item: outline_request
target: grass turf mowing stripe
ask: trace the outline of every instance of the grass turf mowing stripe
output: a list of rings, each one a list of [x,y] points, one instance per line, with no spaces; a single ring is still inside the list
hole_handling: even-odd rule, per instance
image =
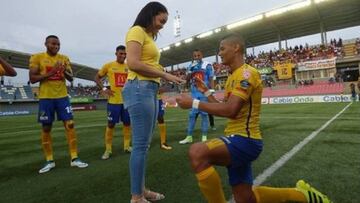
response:
[[[339,112],[333,117],[318,129],[314,131],[308,136],[303,140],[295,146],[288,152],[283,155],[282,157],[269,167],[262,173],[256,177],[254,181],[254,185],[259,185],[261,184],[276,171],[281,167],[299,151],[308,143],[314,138],[323,130],[328,126],[338,117],[353,103],[351,103],[346,106]]]
[[[289,160],[299,151],[308,143],[314,138],[323,130],[328,126],[346,110],[353,103],[351,102],[346,106],[339,112],[319,128],[313,132],[303,140],[292,148],[291,150],[286,153],[279,159],[269,167],[263,171],[260,175],[258,175],[254,181],[254,185],[261,185],[263,182],[280,168]],[[233,203],[235,202],[233,198],[233,196],[229,201],[229,203]]]

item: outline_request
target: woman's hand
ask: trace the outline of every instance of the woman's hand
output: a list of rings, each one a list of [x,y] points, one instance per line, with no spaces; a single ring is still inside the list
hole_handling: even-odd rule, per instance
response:
[[[165,73],[163,77],[162,78],[168,81],[173,82],[177,84],[181,84],[185,83],[185,80],[182,79],[178,77],[168,73]]]

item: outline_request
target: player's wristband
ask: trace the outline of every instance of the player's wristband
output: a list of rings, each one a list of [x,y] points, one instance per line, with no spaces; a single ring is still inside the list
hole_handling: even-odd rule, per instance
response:
[[[192,103],[192,108],[196,109],[200,108],[199,107],[200,100],[196,99],[194,99]]]
[[[209,88],[207,91],[203,93],[205,97],[210,97],[208,96],[212,95],[212,92]]]

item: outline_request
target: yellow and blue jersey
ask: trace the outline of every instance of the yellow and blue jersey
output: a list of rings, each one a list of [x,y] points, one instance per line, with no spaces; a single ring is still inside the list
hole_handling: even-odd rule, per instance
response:
[[[65,79],[63,72],[59,72],[44,80],[40,81],[39,94],[39,99],[51,99],[62,98],[67,96],[67,91]],[[58,54],[51,56],[45,52],[36,54],[31,56],[30,61],[29,68],[32,69],[38,68],[41,75],[44,75],[50,71],[55,67],[56,63],[60,63],[65,65],[66,71],[72,72],[70,65],[70,61],[68,57],[64,55]]]
[[[126,64],[124,62],[123,64],[116,62],[118,61],[114,61],[106,64],[97,72],[100,77],[107,76],[110,85],[110,89],[114,92],[114,95],[109,97],[108,99],[108,103],[113,104],[121,104],[123,103],[122,92],[121,94],[122,90],[126,82],[128,74],[128,69]]]
[[[232,135],[234,134],[255,139],[262,139],[261,135],[259,123],[260,111],[261,106],[262,84],[260,73],[254,68],[247,64],[245,64],[235,70],[228,78],[226,82],[225,89],[225,101],[232,95],[239,97],[246,101],[244,105],[238,114],[235,119],[228,119],[227,125],[225,131],[225,135]]]

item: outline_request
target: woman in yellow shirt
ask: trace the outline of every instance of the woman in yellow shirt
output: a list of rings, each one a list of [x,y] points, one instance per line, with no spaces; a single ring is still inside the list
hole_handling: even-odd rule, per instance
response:
[[[157,201],[165,198],[165,195],[145,189],[145,165],[147,154],[156,120],[158,111],[158,106],[157,93],[159,89],[160,78],[176,83],[183,83],[184,81],[177,77],[163,71],[163,67],[159,64],[160,54],[154,40],[155,40],[160,29],[162,29],[168,18],[168,13],[166,7],[158,2],[150,2],[139,13],[133,25],[128,32],[126,36],[127,56],[127,61],[129,69],[128,79],[122,92],[125,106],[128,110],[131,120],[133,140],[133,150],[130,157],[130,163],[131,193],[132,194],[131,203],[147,203],[150,201]]]

